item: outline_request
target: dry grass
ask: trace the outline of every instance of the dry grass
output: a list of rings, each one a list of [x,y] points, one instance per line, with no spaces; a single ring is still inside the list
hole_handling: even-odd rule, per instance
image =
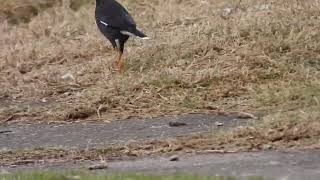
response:
[[[80,119],[95,120],[110,120],[134,117],[146,117],[193,112],[216,111],[232,111],[263,112],[268,114],[261,123],[215,134],[207,134],[168,140],[133,143],[123,147],[84,150],[44,149],[0,152],[1,165],[13,163],[26,163],[30,160],[35,161],[77,160],[98,159],[102,156],[110,159],[151,154],[201,151],[220,152],[291,148],[320,148],[320,72],[320,17],[320,2],[316,0],[281,0],[275,1],[243,0],[239,2],[228,0],[166,0],[162,1],[154,0],[122,0],[132,13],[140,27],[151,37],[151,41],[130,40],[127,44],[127,55],[124,74],[116,73],[112,67],[114,55],[108,43],[97,30],[93,17],[94,4],[83,1],[76,5],[65,3],[69,1],[42,1],[32,0],[23,2],[12,0],[0,0],[3,4],[0,8],[0,86],[0,121],[21,120],[53,120],[72,121]],[[31,9],[31,13],[25,10],[23,15],[15,13],[17,7]],[[74,79],[65,80],[61,77],[68,73],[72,74]]]
[[[0,85],[0,120],[63,120],[92,119],[111,120],[132,117],[146,117],[193,112],[200,112],[216,110],[229,111],[270,112],[293,112],[298,113],[303,110],[316,109],[320,107],[320,76],[319,71],[320,65],[319,4],[318,0],[297,1],[293,0],[265,1],[253,0],[233,1],[213,0],[193,1],[167,0],[163,1],[153,0],[134,1],[130,0],[121,1],[132,13],[141,29],[151,37],[151,41],[130,40],[127,44],[127,56],[125,64],[125,73],[121,74],[115,72],[112,66],[114,56],[108,43],[97,30],[93,17],[94,3],[83,3],[81,8],[71,8],[67,1],[34,1],[26,1],[25,6],[11,0],[6,11],[14,12],[11,7],[23,7],[32,5],[38,9],[43,6],[36,2],[50,2],[25,23],[15,20],[16,24],[12,24],[8,13],[0,26]],[[75,79],[65,80],[60,77],[68,73],[72,74]],[[233,9],[228,13],[226,7]],[[3,13],[5,8],[0,8]]]

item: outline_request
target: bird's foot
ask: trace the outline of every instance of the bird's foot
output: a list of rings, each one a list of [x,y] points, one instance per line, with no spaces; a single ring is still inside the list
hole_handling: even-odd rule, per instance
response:
[[[124,66],[122,62],[115,62],[115,67],[118,72],[123,73],[124,71]]]

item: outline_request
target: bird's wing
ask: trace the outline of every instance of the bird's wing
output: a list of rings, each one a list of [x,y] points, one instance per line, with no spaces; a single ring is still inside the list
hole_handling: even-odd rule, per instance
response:
[[[106,25],[110,27],[116,28],[120,30],[129,30],[136,27],[136,23],[135,22],[126,9],[121,6],[117,6],[119,7],[113,7],[102,9],[100,11],[100,15],[98,20],[104,25]]]

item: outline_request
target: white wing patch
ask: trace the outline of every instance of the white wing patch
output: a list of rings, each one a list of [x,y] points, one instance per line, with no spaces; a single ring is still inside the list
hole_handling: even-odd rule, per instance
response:
[[[107,26],[109,25],[105,22],[100,20],[100,23],[106,26]]]
[[[119,31],[123,34],[126,35],[140,38],[146,40],[150,38],[148,37],[144,37],[142,38],[133,34],[133,33],[126,31]]]
[[[120,31],[122,34],[130,36],[136,36],[132,33],[127,31]]]

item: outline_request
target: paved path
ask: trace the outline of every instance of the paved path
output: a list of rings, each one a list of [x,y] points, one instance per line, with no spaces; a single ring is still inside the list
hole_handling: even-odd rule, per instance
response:
[[[250,121],[249,119],[239,119],[235,114],[223,115],[214,115],[193,114],[184,116],[170,117],[165,117],[152,119],[116,121],[109,123],[84,123],[62,124],[33,124],[29,125],[23,124],[19,125],[15,124],[7,126],[0,126],[0,149],[19,149],[49,146],[58,146],[84,148],[88,148],[97,147],[108,144],[119,144],[124,143],[130,140],[137,140],[153,138],[163,138],[172,137],[194,133],[209,131],[213,132],[219,128],[229,128],[244,125]],[[170,174],[179,172],[184,173],[207,175],[248,176],[262,176],[269,177],[281,180],[320,180],[320,150],[314,150],[312,151],[268,152],[246,153],[223,154],[189,155],[182,155],[179,161],[174,162],[170,161],[168,157],[163,157],[139,159],[134,161],[121,161],[109,162],[107,172],[138,172],[154,174]],[[39,169],[76,169],[97,163],[87,161],[82,164],[64,163],[33,164],[29,166],[7,167],[3,167],[3,170],[8,171]],[[186,123],[182,126],[173,127],[168,124],[175,122]],[[220,123],[224,125],[218,127]]]
[[[114,172],[141,172],[155,174],[171,174],[179,172],[185,173],[207,175],[238,176],[263,176],[269,178],[273,178],[281,180],[320,180],[320,150],[314,150],[312,151],[297,151],[277,152],[277,151],[250,153],[220,154],[213,154],[190,156],[182,156],[178,162],[172,162],[167,158],[147,159],[143,159],[136,161],[128,161],[114,162],[109,164],[109,171]]]
[[[245,153],[223,154],[184,155],[179,157],[179,161],[170,161],[168,157],[147,158],[130,161],[122,161],[108,162],[108,169],[96,171],[95,173],[138,173],[158,175],[182,174],[202,175],[223,176],[229,176],[240,177],[240,179],[246,179],[253,176],[260,177],[264,177],[265,179],[286,180],[320,180],[320,150],[310,150],[308,151],[291,151],[283,152],[275,151],[263,152]],[[8,172],[33,170],[52,170],[59,171],[67,169],[74,170],[86,168],[94,164],[98,164],[100,162],[88,162],[88,161],[81,164],[65,163],[40,164],[36,165],[13,167],[4,167],[3,170]]]
[[[110,144],[119,144],[128,142],[130,140],[135,140],[174,137],[194,133],[210,131],[214,131],[219,128],[227,128],[234,127],[246,124],[250,120],[246,119],[239,119],[235,114],[225,115],[189,114],[175,117],[166,117],[141,120],[134,120],[114,121],[110,123],[82,123],[60,124],[25,124],[19,125],[15,124],[7,126],[0,126],[0,149],[22,149],[40,147],[65,147],[88,148],[97,147]],[[168,125],[173,122],[185,123],[186,124],[183,126],[172,127]],[[218,127],[216,123],[222,123],[223,126]]]

